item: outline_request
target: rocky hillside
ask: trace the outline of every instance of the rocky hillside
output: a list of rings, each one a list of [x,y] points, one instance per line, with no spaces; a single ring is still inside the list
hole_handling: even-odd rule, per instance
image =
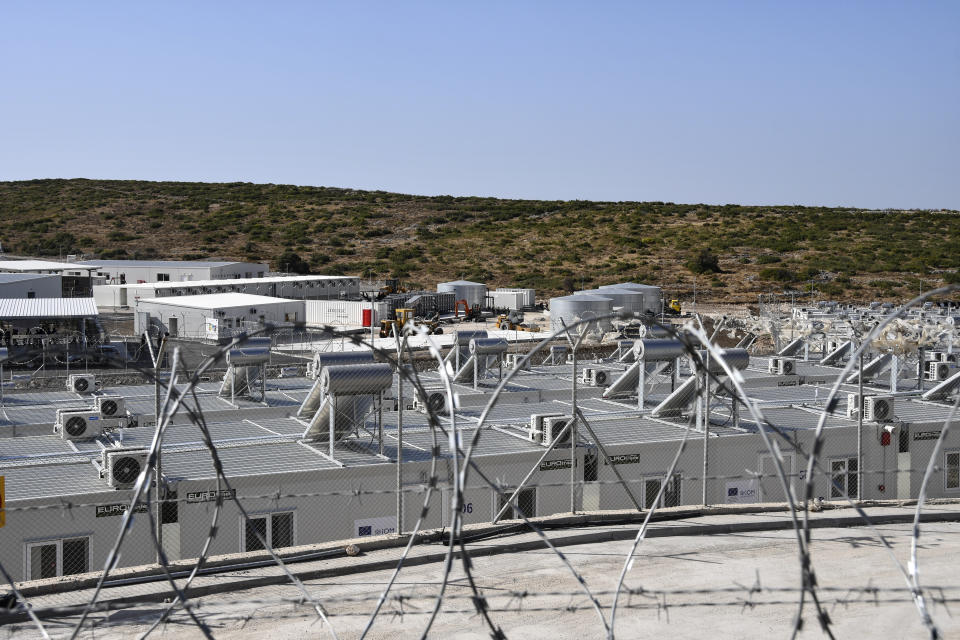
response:
[[[7,254],[57,257],[80,253],[99,258],[234,259],[269,261],[273,269],[351,274],[374,278],[399,277],[412,285],[432,286],[438,281],[463,278],[507,286],[532,286],[546,294],[626,280],[661,284],[669,294],[690,298],[696,281],[698,300],[756,301],[758,292],[813,291],[821,297],[849,300],[899,299],[957,278],[960,265],[960,217],[956,211],[874,211],[840,208],[682,204],[651,202],[534,201],[471,197],[423,196],[323,187],[239,183],[219,184],[75,179],[0,182],[1,241]]]

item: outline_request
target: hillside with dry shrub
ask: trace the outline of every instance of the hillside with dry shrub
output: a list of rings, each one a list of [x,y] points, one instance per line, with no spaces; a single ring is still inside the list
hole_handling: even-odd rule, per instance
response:
[[[535,201],[473,197],[425,196],[324,187],[239,183],[197,183],[53,179],[0,183],[1,242],[7,254],[55,257],[81,253],[92,258],[191,259],[228,259],[265,261],[278,270],[400,278],[409,284],[430,287],[439,281],[461,278],[505,286],[529,286],[550,294],[625,280],[660,284],[672,295],[689,298],[696,284],[698,300],[755,301],[758,293],[796,291],[839,300],[900,299],[957,279],[960,266],[960,217],[956,211],[898,210],[871,211],[846,208],[682,204],[651,202]]]

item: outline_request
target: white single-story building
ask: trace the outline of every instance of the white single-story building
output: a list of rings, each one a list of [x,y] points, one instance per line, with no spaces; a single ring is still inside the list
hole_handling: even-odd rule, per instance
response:
[[[96,267],[96,275],[105,277],[107,283],[118,284],[160,282],[216,280],[265,277],[269,266],[265,264],[228,261],[159,261],[137,260],[98,260],[96,261],[76,263],[76,266],[88,265]]]
[[[221,336],[230,335],[236,329],[249,328],[266,322],[273,323],[296,322],[305,320],[305,304],[303,300],[293,300],[241,293],[220,293],[214,294],[143,299],[136,301],[134,329],[138,335],[146,331],[161,331],[173,336],[216,339]]]
[[[176,296],[188,296],[219,293],[238,293],[294,299],[313,299],[356,300],[360,294],[360,279],[354,276],[299,275],[295,276],[277,276],[223,280],[179,281],[118,284],[107,284],[94,287],[93,293],[99,307],[111,307],[116,309],[133,308],[140,299],[162,298]]]
[[[62,276],[55,274],[21,273],[0,273],[0,298],[61,298],[63,293]]]

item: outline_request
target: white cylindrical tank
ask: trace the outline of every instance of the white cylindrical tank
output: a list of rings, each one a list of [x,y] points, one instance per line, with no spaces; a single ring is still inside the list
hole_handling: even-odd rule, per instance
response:
[[[613,308],[620,308],[626,311],[634,312],[642,315],[646,308],[646,292],[628,289],[612,288],[604,288],[602,289],[586,290],[575,292],[574,296],[590,295],[611,298]]]
[[[462,300],[466,300],[471,309],[476,306],[483,308],[487,289],[485,284],[461,280],[448,282],[438,284],[437,289],[438,293],[453,293],[457,301]]]
[[[661,313],[662,301],[662,291],[661,287],[636,283],[629,282],[620,284],[606,285],[602,285],[599,289],[624,289],[642,292],[645,298],[644,303],[644,311],[648,311],[657,314]]]
[[[555,331],[563,329],[565,322],[567,327],[583,319],[591,319],[612,313],[613,303],[610,297],[604,297],[596,295],[582,294],[554,298],[550,299],[549,304],[551,324],[551,328]],[[591,326],[591,330],[598,328],[602,331],[609,331],[612,327],[611,319],[607,318]]]

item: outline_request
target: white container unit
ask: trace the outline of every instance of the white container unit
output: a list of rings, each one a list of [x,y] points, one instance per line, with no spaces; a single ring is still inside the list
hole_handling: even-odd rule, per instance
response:
[[[371,321],[372,326],[379,326],[380,319],[387,319],[389,312],[389,305],[384,302],[354,301],[324,300],[306,300],[306,324],[313,326],[329,325],[336,326],[348,326],[357,327],[362,326],[364,310],[372,310]]]
[[[529,288],[498,288],[491,294],[495,299],[499,294],[516,293],[520,294],[520,308],[531,308],[535,306],[535,289]]]
[[[582,294],[554,298],[550,299],[549,306],[552,331],[562,330],[565,322],[567,327],[581,320],[588,320],[611,314],[613,306],[612,298],[595,295]],[[607,318],[591,324],[590,330],[609,331],[612,327],[611,319]]]
[[[488,295],[492,298],[492,305],[494,309],[500,309],[519,310],[524,308],[524,297],[521,292],[513,291],[507,291],[495,290]]]
[[[462,300],[466,300],[471,309],[476,306],[483,307],[485,303],[485,299],[487,291],[486,284],[478,283],[462,280],[448,282],[437,284],[437,293],[454,293],[457,301]]]

